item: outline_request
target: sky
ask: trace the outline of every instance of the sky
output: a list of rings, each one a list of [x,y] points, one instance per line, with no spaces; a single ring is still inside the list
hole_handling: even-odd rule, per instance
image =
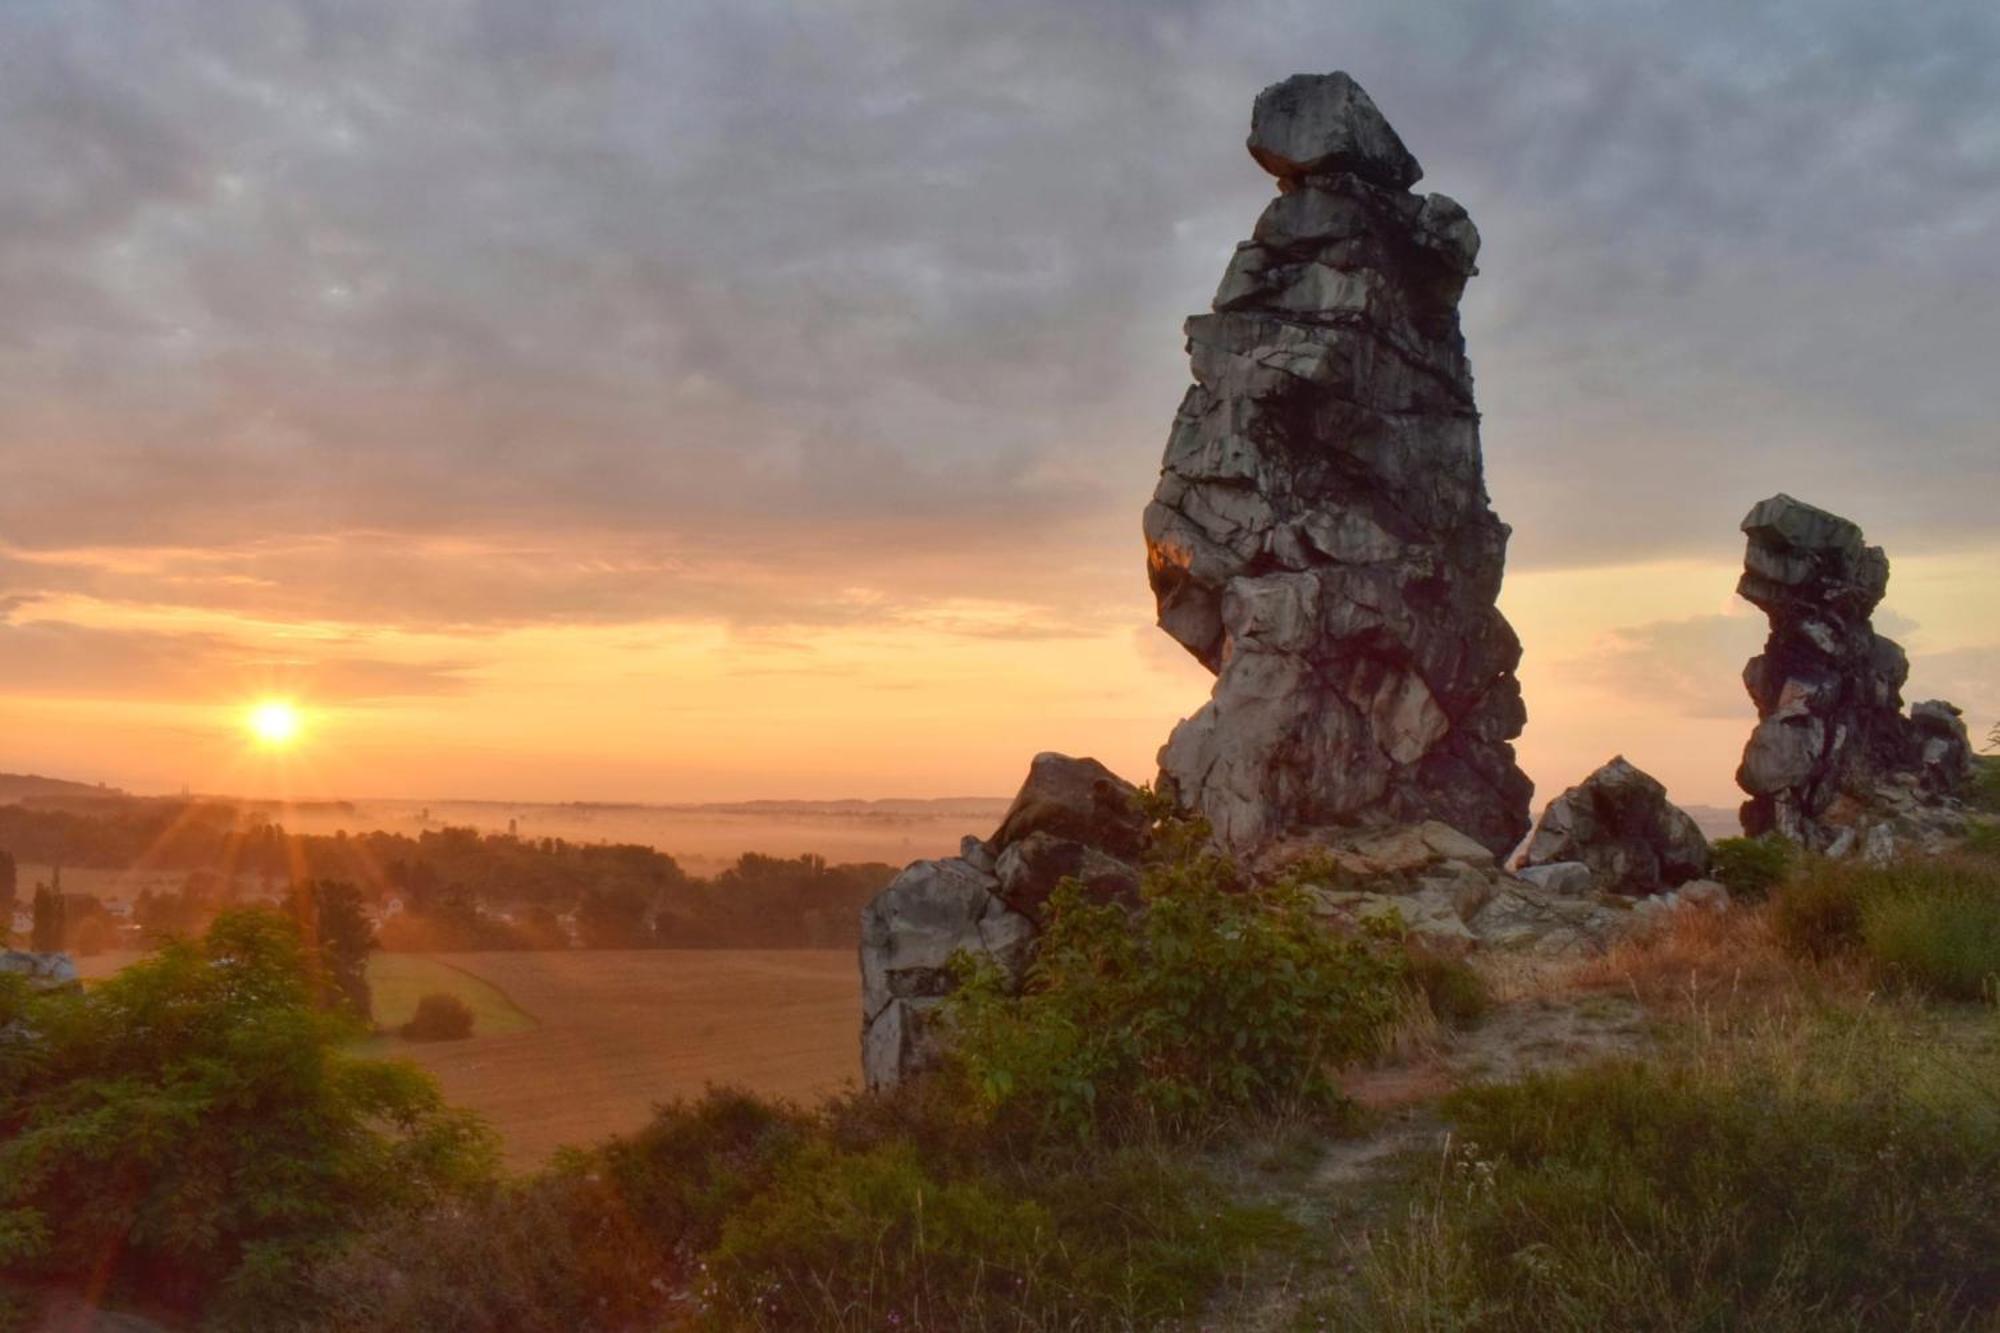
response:
[[[1514,530],[1502,603],[1526,644],[1523,761],[1544,799],[1622,752],[1692,803],[1734,804],[1733,769],[1753,716],[1738,677],[1764,626],[1732,593],[1750,504],[1780,489],[1857,520],[1894,565],[1879,626],[1910,650],[1910,698],[1954,698],[1981,737],[2000,713],[2000,11],[1987,0],[1362,2],[575,3],[11,0],[0,15],[0,765],[147,790],[614,800],[1007,794],[1038,749],[1092,754],[1144,780],[1171,725],[1205,699],[1210,677],[1153,626],[1138,523],[1187,374],[1181,334],[1273,189],[1241,147],[1254,93],[1297,70],[1352,72],[1485,239],[1463,310],[1494,506]],[[302,742],[281,754],[246,745],[243,709],[275,694],[304,709]]]

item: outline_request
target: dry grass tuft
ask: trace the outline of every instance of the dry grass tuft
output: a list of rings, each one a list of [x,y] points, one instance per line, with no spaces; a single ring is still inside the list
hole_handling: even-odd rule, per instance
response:
[[[1787,953],[1777,935],[1768,906],[1736,906],[1724,912],[1678,911],[1616,944],[1604,956],[1588,961],[1567,976],[1568,983],[1579,990],[1622,990],[1654,1012],[1677,1014],[1715,1009],[1749,1012],[1791,1007],[1805,997],[1859,997],[1868,989],[1859,969],[1836,962],[1815,964]]]

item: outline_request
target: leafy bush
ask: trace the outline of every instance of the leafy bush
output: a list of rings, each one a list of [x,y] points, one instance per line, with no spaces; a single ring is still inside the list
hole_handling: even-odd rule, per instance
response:
[[[1842,1020],[1798,1046],[1655,1065],[1619,1064],[1456,1094],[1447,1104],[1458,1136],[1444,1170],[1430,1169],[1410,1224],[1374,1248],[1365,1276],[1366,1298],[1342,1311],[1353,1326],[1374,1329],[1473,1327],[1484,1330],[1749,1328],[1783,1330],[1992,1327],[2000,1312],[2000,1170],[2000,1077],[1993,1068],[1921,1066],[1908,1033]]]
[[[676,1268],[672,1254],[656,1245],[601,1174],[557,1168],[527,1179],[478,1190],[432,1207],[387,1219],[314,1269],[308,1294],[284,1311],[265,1310],[261,1323],[264,1330],[323,1329],[330,1333],[499,1333],[577,1333],[581,1330],[659,1327]]]
[[[1975,808],[1991,813],[2000,813],[2000,754],[1974,755],[1974,774],[1969,793],[1969,801]],[[1988,737],[1987,749],[2000,749],[2000,723],[1996,723]]]
[[[1022,996],[1009,996],[991,964],[963,966],[960,987],[946,1005],[959,1073],[997,1123],[1028,1138],[1196,1132],[1236,1113],[1288,1104],[1328,1107],[1341,1101],[1332,1073],[1336,1063],[1371,1053],[1398,1007],[1403,966],[1399,954],[1325,929],[1295,887],[1242,888],[1227,861],[1201,852],[1161,861],[1144,872],[1140,910],[1090,902],[1075,882],[1065,882],[1049,900],[1044,932]]]
[[[440,1041],[465,1039],[471,1036],[474,1025],[474,1015],[469,1006],[456,995],[434,991],[421,997],[411,1018],[399,1028],[400,1035],[409,1040],[422,1041]]]
[[[1463,960],[1448,957],[1417,947],[1408,948],[1404,963],[1406,983],[1410,990],[1422,997],[1437,1020],[1448,1027],[1459,1028],[1472,1025],[1487,1013],[1492,1004],[1491,992],[1484,978]]]
[[[1789,841],[1774,834],[1758,838],[1732,837],[1717,840],[1711,847],[1710,875],[1728,888],[1734,898],[1745,901],[1762,901],[1785,879],[1796,858],[1797,848]]]
[[[208,1307],[221,1318],[283,1307],[307,1260],[383,1214],[425,1204],[491,1169],[491,1139],[473,1118],[445,1108],[429,1078],[408,1066],[350,1059],[339,1052],[358,1026],[315,1007],[296,925],[272,913],[248,911],[219,916],[201,942],[177,942],[85,992],[0,993],[0,1021],[17,1020],[0,1084],[0,1277],[95,1284],[96,1290],[143,1290],[150,1299],[191,1310]]]
[[[2000,865],[1975,857],[1918,859],[1875,868],[1849,863],[1812,862],[1784,886],[1773,902],[1773,923],[1781,940],[1794,951],[1822,960],[1848,951],[1863,957],[1882,981],[1949,999],[1972,1000],[1995,997],[1996,978],[2000,978]]]
[[[666,1108],[639,1134],[567,1156],[541,1177],[443,1204],[371,1236],[319,1268],[301,1326],[349,1333],[598,1330],[681,1325],[693,1306],[714,1327],[843,1329],[1148,1327],[1193,1313],[1255,1246],[1290,1239],[1290,1226],[1271,1210],[1233,1206],[1193,1167],[1158,1154],[1118,1149],[1022,1158],[982,1133],[941,1083],[837,1100],[813,1115],[727,1090]]]

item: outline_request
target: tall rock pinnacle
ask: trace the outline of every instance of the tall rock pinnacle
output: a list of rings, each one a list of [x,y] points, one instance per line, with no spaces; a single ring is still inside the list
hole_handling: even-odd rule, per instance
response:
[[[1466,210],[1446,196],[1409,193],[1422,170],[1363,89],[1344,73],[1293,76],[1257,96],[1248,148],[1280,188],[1226,269],[1211,312],[1186,322],[1194,382],[1178,410],[1144,528],[1160,626],[1218,675],[1210,702],[1178,726],[1161,753],[1162,786],[1210,821],[1220,844],[1241,854],[1312,829],[1439,818],[1503,854],[1527,832],[1532,789],[1510,746],[1526,720],[1517,679],[1520,643],[1496,607],[1508,530],[1491,511],[1484,486],[1477,416],[1456,308],[1480,243]]]
[[[1970,780],[1972,751],[1958,709],[1941,701],[1922,702],[1903,715],[1901,690],[1910,669],[1902,647],[1873,631],[1872,614],[1888,588],[1889,562],[1882,548],[1865,544],[1861,528],[1846,519],[1780,494],[1756,504],[1740,525],[1748,538],[1739,594],[1767,613],[1771,627],[1764,651],[1745,666],[1744,679],[1760,719],[1747,744],[1736,778],[1749,797],[1740,810],[1743,827],[1753,836],[1773,831],[1819,852],[1889,854],[1901,841],[1923,846],[1958,829],[1954,797]]]

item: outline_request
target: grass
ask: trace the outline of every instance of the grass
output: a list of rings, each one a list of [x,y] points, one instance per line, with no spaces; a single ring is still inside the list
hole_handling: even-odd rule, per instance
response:
[[[1989,1022],[1952,1029],[1915,1004],[1875,1004],[1771,1018],[1750,1035],[1694,1027],[1671,1055],[1655,1063],[1621,1062],[1458,1093],[1445,1102],[1456,1129],[1449,1152],[1429,1164],[1406,1219],[1367,1252],[1358,1288],[1329,1297],[1317,1314],[1324,1323],[1366,1329],[1932,1329],[1993,1328],[2000,1317],[2000,1058],[2000,1034]]]
[[[368,978],[372,993],[375,1022],[379,1028],[394,1030],[412,1018],[423,995],[435,993],[450,994],[464,1003],[474,1014],[474,1037],[522,1031],[538,1026],[536,1019],[517,1006],[502,989],[461,969],[423,955],[376,953],[368,959]]]
[[[1824,961],[1852,955],[1863,960],[1879,983],[1958,1002],[2000,999],[2000,859],[1974,854],[1912,860],[1881,867],[1810,861],[1774,894],[1772,922],[1780,940],[1795,953]]]

